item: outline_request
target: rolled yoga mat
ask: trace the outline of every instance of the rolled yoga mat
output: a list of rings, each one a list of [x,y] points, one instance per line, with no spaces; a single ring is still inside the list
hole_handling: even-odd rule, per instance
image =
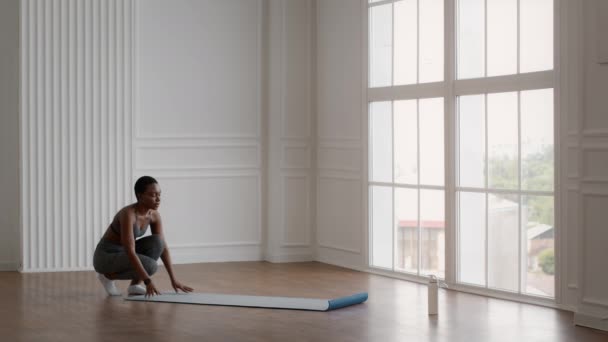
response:
[[[368,293],[359,293],[344,297],[333,299],[300,298],[288,297],[258,296],[236,295],[205,293],[166,293],[147,298],[142,295],[124,297],[126,300],[135,301],[161,302],[212,305],[252,307],[302,310],[323,311],[329,311],[365,302],[368,298]]]

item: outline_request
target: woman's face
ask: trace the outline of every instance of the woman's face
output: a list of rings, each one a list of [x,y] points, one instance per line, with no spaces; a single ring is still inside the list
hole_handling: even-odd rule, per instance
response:
[[[159,184],[151,184],[147,186],[145,191],[139,195],[138,203],[143,204],[147,209],[152,209],[156,210],[159,209],[161,192]]]

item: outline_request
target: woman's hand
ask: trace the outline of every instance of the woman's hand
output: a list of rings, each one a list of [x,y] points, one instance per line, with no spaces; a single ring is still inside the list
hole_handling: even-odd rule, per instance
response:
[[[156,288],[152,282],[151,280],[147,285],[146,283],[146,292],[145,297],[147,298],[155,295],[159,295],[161,294]]]
[[[193,290],[193,289],[189,287],[184,285],[177,281],[172,281],[172,286],[177,294],[179,289],[186,293],[194,291]]]

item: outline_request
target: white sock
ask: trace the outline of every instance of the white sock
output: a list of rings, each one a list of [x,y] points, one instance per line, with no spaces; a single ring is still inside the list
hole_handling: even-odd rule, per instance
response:
[[[120,295],[120,291],[116,288],[114,281],[107,278],[102,274],[98,273],[97,277],[103,286],[108,295],[113,296],[118,296]]]
[[[136,284],[137,285],[130,285],[128,288],[128,295],[145,295],[146,293],[146,288],[140,285]]]

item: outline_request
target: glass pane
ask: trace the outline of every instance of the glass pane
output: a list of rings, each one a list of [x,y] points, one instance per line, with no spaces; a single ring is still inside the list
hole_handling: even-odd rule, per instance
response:
[[[370,8],[369,28],[370,30],[369,36],[370,60],[370,87],[391,86],[392,62],[392,4],[387,4]]]
[[[418,53],[417,48],[417,0],[402,0],[394,4],[395,17],[394,34],[395,35],[394,42],[395,46],[394,55],[394,85],[413,84],[417,83],[417,57]]]
[[[524,231],[525,245],[523,251],[526,268],[522,276],[522,287],[526,293],[536,295],[554,297],[555,293],[554,286],[555,262],[554,251],[554,198],[551,196],[522,196],[522,227]]]
[[[392,125],[391,102],[375,102],[370,104],[370,113],[369,126],[370,136],[369,140],[371,145],[370,148],[371,154],[370,158],[371,162],[370,175],[370,180],[380,182],[392,182]]]
[[[418,215],[417,190],[413,189],[395,188],[395,217],[396,221],[395,244],[395,268],[399,270],[413,273],[417,273],[418,269]]]
[[[520,32],[521,45],[520,50],[520,72],[529,72],[553,69],[553,0],[520,0],[520,23],[521,27]]]
[[[457,39],[458,49],[457,78],[461,79],[485,77],[485,32],[484,13],[485,9],[484,0],[458,0],[458,34]]]
[[[490,188],[499,189],[518,189],[518,123],[517,92],[488,94],[487,98],[488,104],[488,111],[487,115],[488,125],[488,164],[489,169],[488,182]]]
[[[433,274],[440,278],[445,278],[445,212],[444,191],[440,190],[420,190],[420,213],[421,245],[420,249],[421,253],[421,266],[420,275],[426,275]]]
[[[443,47],[444,45],[444,17],[443,4],[444,0],[426,0],[419,1],[420,9],[420,34],[420,39],[419,43],[420,47],[420,58],[419,62],[420,66],[419,83],[436,82],[443,81],[444,71]]]
[[[518,292],[518,264],[519,260],[518,255],[519,241],[518,226],[518,200],[517,195],[494,195],[490,194],[488,199],[489,203],[488,218],[488,286],[492,288]]]
[[[464,187],[470,187],[485,188],[485,95],[472,95],[470,96],[460,96],[458,99],[459,120],[458,125],[459,133],[459,186]]]
[[[392,268],[392,229],[393,223],[391,222],[392,214],[392,191],[391,187],[372,186],[371,190],[370,214],[372,245],[372,258],[371,262],[373,266],[388,268]]]
[[[486,224],[485,220],[486,206],[486,195],[479,193],[471,193],[459,192],[459,209],[458,216],[459,220],[458,224],[459,228],[459,281],[466,283],[485,286],[485,254]]]
[[[522,188],[526,190],[552,191],[554,187],[554,130],[553,119],[554,115],[553,94],[553,89],[540,89],[542,90],[525,91],[521,92],[521,142],[522,164]]]
[[[517,0],[487,0],[487,50],[488,65],[487,76],[494,76],[512,74],[517,73]]]
[[[427,185],[444,185],[444,109],[443,98],[435,98],[433,99],[425,99],[419,100],[420,148],[420,183]]]
[[[407,101],[398,101],[394,102],[394,116],[395,170],[395,183],[405,183],[413,185],[418,185],[417,164],[417,113],[416,100],[409,100]]]

